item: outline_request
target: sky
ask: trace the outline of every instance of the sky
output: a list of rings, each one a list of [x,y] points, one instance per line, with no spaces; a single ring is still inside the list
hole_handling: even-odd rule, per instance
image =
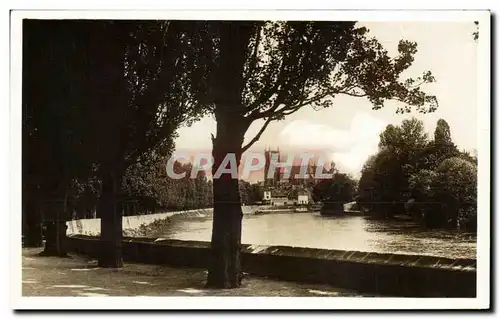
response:
[[[278,148],[284,151],[289,150],[318,149],[327,150],[328,155],[336,164],[340,171],[359,177],[360,170],[367,158],[377,152],[380,132],[389,124],[399,125],[403,119],[415,117],[423,121],[427,132],[431,137],[439,118],[446,120],[450,126],[452,138],[460,149],[472,150],[477,148],[477,74],[478,70],[477,45],[471,34],[476,30],[473,22],[367,22],[359,23],[370,30],[369,34],[376,37],[388,51],[390,55],[396,55],[398,42],[402,39],[418,42],[418,48],[413,65],[405,72],[404,76],[417,77],[427,70],[431,70],[437,82],[429,84],[422,89],[437,96],[439,103],[438,111],[428,114],[413,113],[401,115],[395,113],[397,102],[388,102],[383,109],[373,110],[370,102],[366,99],[347,96],[339,96],[335,98],[333,107],[316,111],[307,106],[279,122],[272,122],[267,129],[249,151],[262,151],[265,147]],[[208,116],[189,127],[183,127],[178,130],[179,136],[176,140],[176,150],[211,150],[211,132],[215,135],[216,129],[215,121],[212,116]],[[254,137],[264,122],[254,122],[245,136],[245,142]]]

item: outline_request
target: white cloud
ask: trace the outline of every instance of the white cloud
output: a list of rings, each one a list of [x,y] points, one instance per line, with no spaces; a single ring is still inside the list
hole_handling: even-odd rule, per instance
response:
[[[295,149],[299,149],[325,152],[332,155],[327,160],[334,160],[341,171],[357,174],[368,157],[376,152],[379,140],[379,134],[387,124],[365,112],[359,112],[352,118],[349,129],[338,129],[327,125],[317,124],[307,120],[294,120],[284,127],[279,136],[279,146],[285,147],[290,146]],[[178,150],[211,150],[210,132],[215,134],[216,128],[216,122],[210,117],[206,117],[189,127],[185,127],[178,130],[179,136],[176,140],[176,146]],[[248,136],[254,136],[256,132],[248,132]],[[252,130],[257,130],[261,127],[256,125]]]
[[[348,131],[337,130],[325,125],[317,124],[304,120],[299,120],[289,123],[281,132],[281,136],[288,145],[298,146],[312,148],[316,147],[327,148],[334,146],[335,149],[347,147],[351,143],[349,133]],[[335,141],[334,145],[331,141]]]
[[[361,112],[355,115],[351,122],[349,129],[345,130],[336,129],[326,125],[317,124],[304,120],[295,121],[286,126],[281,133],[281,137],[290,145],[296,147],[301,147],[309,149],[314,148],[321,148],[332,154],[332,158],[341,170],[356,174],[359,172],[363,164],[369,156],[377,151],[380,133],[384,128],[386,124],[382,121],[374,117],[367,113]]]

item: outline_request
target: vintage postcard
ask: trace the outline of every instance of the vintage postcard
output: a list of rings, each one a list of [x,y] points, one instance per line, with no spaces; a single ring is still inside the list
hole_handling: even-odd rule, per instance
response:
[[[12,261],[12,306],[17,309],[485,309],[490,307],[490,14],[486,11],[96,11],[67,11],[12,11],[11,19],[11,115],[13,183],[18,191],[12,205],[13,252]],[[126,296],[142,297],[140,303],[117,297]]]

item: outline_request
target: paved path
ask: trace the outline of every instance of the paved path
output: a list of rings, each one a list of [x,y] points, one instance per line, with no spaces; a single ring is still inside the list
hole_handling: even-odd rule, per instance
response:
[[[178,268],[140,264],[127,263],[124,268],[118,270],[95,267],[96,261],[73,255],[69,258],[43,257],[36,255],[41,249],[22,248],[23,259],[22,282],[23,296],[323,296],[327,297],[338,296],[361,296],[360,294],[338,289],[327,285],[314,285],[272,280],[254,277],[245,277],[241,288],[233,289],[216,290],[204,288],[206,273],[204,269]]]

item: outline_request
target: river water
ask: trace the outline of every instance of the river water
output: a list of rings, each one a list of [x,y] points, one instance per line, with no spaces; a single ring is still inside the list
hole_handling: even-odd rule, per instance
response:
[[[364,251],[369,252],[431,255],[452,258],[476,258],[476,236],[469,234],[440,230],[423,230],[411,222],[399,221],[382,221],[370,220],[362,216],[344,217],[323,217],[318,214],[306,213],[292,213],[290,214],[244,215],[242,235],[242,243],[247,244],[278,245],[331,249]],[[161,234],[163,238],[187,240],[210,241],[212,228],[212,216],[180,218],[173,221]]]

